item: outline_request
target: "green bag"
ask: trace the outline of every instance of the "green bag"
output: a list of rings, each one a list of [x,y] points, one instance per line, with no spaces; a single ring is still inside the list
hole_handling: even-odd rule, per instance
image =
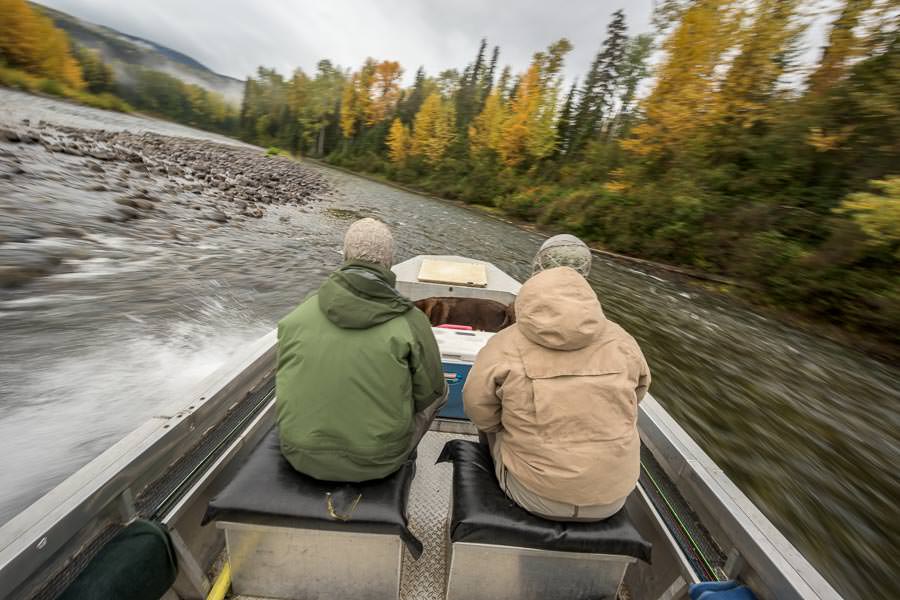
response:
[[[158,524],[143,520],[136,520],[127,526],[108,542],[62,595],[58,600],[158,600],[171,586],[177,575],[177,564],[175,555],[168,533]]]

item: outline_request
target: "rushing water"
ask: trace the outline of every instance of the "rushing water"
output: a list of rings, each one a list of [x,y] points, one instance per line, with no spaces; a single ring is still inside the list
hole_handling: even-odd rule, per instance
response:
[[[226,361],[243,346],[265,332],[339,264],[341,234],[352,219],[372,215],[391,225],[398,243],[398,261],[419,253],[460,254],[489,260],[521,280],[542,237],[455,206],[316,166],[331,182],[337,193],[304,207],[271,207],[264,218],[212,227],[189,210],[126,224],[104,223],[97,218],[103,195],[88,191],[90,178],[73,158],[52,155],[39,148],[0,144],[1,149],[22,155],[26,174],[0,183],[0,223],[14,215],[42,228],[42,234],[13,249],[24,252],[58,252],[67,268],[0,295],[0,524]],[[714,296],[620,263],[597,258],[590,279],[608,314],[639,340],[653,371],[652,393],[753,500],[847,597],[900,597],[896,584],[898,468],[898,367],[792,329]],[[28,119],[85,128],[124,129],[217,139],[212,135],[153,120],[102,112],[0,90],[0,126]],[[59,237],[53,228],[79,227],[81,237]]]

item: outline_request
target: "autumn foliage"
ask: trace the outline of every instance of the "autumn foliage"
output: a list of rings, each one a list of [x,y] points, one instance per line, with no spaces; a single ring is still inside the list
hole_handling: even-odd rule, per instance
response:
[[[51,20],[35,10],[24,0],[0,0],[0,55],[7,66],[18,68],[33,74],[60,82],[76,90],[81,90],[84,86],[80,67],[72,55],[66,34],[54,26]]]

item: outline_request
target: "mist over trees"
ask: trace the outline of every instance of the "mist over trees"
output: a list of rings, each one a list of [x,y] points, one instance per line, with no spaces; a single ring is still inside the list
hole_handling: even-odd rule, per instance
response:
[[[221,96],[195,84],[188,84],[166,73],[129,64],[108,64],[99,51],[70,43],[69,37],[36,7],[23,0],[0,0],[0,84],[65,97],[97,107],[125,111],[136,109],[196,127],[231,135],[237,135],[238,109],[226,103]]]

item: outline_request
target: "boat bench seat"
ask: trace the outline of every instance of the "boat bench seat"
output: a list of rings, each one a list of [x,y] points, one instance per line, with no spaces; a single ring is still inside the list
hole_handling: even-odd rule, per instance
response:
[[[273,428],[252,452],[246,462],[222,491],[209,501],[203,524],[216,520],[218,527],[225,530],[235,590],[239,594],[269,597],[321,597],[336,597],[363,597],[360,592],[382,585],[396,596],[399,589],[399,572],[403,546],[417,559],[422,553],[422,543],[408,530],[407,507],[410,487],[415,471],[414,461],[408,462],[397,472],[383,479],[357,483],[319,481],[295,471],[281,453],[277,428]]]
[[[449,518],[450,561],[447,599],[511,598],[581,598],[614,597],[628,565],[636,560],[650,561],[651,544],[641,537],[624,509],[610,518],[600,522],[564,522],[542,519],[522,509],[506,496],[498,484],[492,459],[486,446],[472,441],[451,440],[445,446],[437,462],[453,462],[452,500]]]

